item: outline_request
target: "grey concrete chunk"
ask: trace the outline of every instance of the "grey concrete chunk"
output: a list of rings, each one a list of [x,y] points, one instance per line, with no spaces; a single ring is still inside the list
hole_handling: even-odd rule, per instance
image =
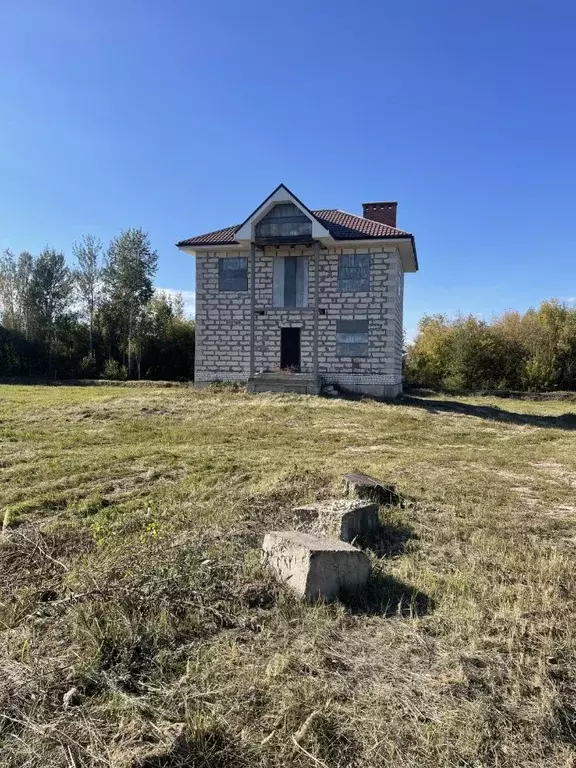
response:
[[[373,501],[382,504],[397,504],[399,498],[394,485],[390,485],[370,476],[359,473],[343,474],[345,490],[346,495],[355,498]]]
[[[378,506],[374,503],[358,500],[335,499],[319,502],[308,506],[298,507],[293,509],[295,528],[316,535],[331,536],[350,543],[358,536],[369,534],[377,529],[379,525],[378,514]]]
[[[300,596],[311,601],[321,598],[331,601],[342,595],[355,592],[365,586],[369,571],[369,561],[364,553],[345,542],[296,531],[284,531],[266,533],[263,545],[263,557],[268,566]]]

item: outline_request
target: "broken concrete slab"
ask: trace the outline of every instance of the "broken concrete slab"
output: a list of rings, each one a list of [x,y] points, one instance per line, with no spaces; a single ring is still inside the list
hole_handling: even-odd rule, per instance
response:
[[[263,544],[263,558],[281,580],[285,581],[298,595],[310,601],[321,598],[330,601],[343,595],[356,592],[365,586],[369,571],[369,562],[365,553],[342,541],[296,531],[276,531],[266,534]]]
[[[367,475],[359,473],[343,474],[345,490],[346,495],[355,498],[374,501],[379,504],[398,504],[399,498],[394,485],[388,485],[377,479]]]
[[[295,528],[316,535],[331,536],[350,543],[358,536],[368,535],[378,529],[379,525],[377,504],[360,500],[332,499],[293,509]]]

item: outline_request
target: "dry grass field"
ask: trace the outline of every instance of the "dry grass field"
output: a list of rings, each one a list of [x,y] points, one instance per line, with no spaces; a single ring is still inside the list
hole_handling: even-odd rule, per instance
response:
[[[574,766],[576,750],[576,403],[416,396],[398,404],[181,389],[1,386],[0,391],[0,591],[0,764],[8,768],[120,768],[233,767],[305,767]],[[373,566],[368,591],[353,604],[305,605],[276,583],[260,564],[259,547],[265,530],[290,526],[292,505],[339,494],[342,472],[363,471],[398,485],[403,504],[381,510],[382,534],[365,544]]]

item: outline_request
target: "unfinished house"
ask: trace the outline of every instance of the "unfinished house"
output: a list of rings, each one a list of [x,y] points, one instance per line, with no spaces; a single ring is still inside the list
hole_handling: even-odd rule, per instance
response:
[[[252,391],[272,390],[318,393],[324,385],[333,385],[341,390],[395,398],[402,390],[403,300],[404,273],[418,271],[414,236],[396,227],[396,202],[364,203],[362,217],[336,209],[311,210],[283,185],[278,186],[241,224],[183,240],[176,245],[183,251],[196,257],[196,337],[195,384],[200,387],[215,381],[244,381]]]

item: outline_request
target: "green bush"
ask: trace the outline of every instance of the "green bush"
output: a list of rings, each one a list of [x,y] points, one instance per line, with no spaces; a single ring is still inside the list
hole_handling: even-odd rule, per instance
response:
[[[108,380],[127,380],[127,371],[126,367],[117,361],[109,358],[105,363],[101,378]]]
[[[537,310],[529,310],[523,315],[516,312],[506,313],[489,323],[471,315],[449,320],[444,315],[425,316],[420,323],[416,339],[407,349],[405,360],[405,378],[408,385],[437,389],[478,391],[484,389],[543,390],[571,389],[576,387],[576,310],[556,300],[543,302]]]
[[[91,379],[97,378],[98,374],[98,368],[96,360],[93,356],[88,355],[83,357],[81,361],[80,368],[81,376],[82,378]]]

